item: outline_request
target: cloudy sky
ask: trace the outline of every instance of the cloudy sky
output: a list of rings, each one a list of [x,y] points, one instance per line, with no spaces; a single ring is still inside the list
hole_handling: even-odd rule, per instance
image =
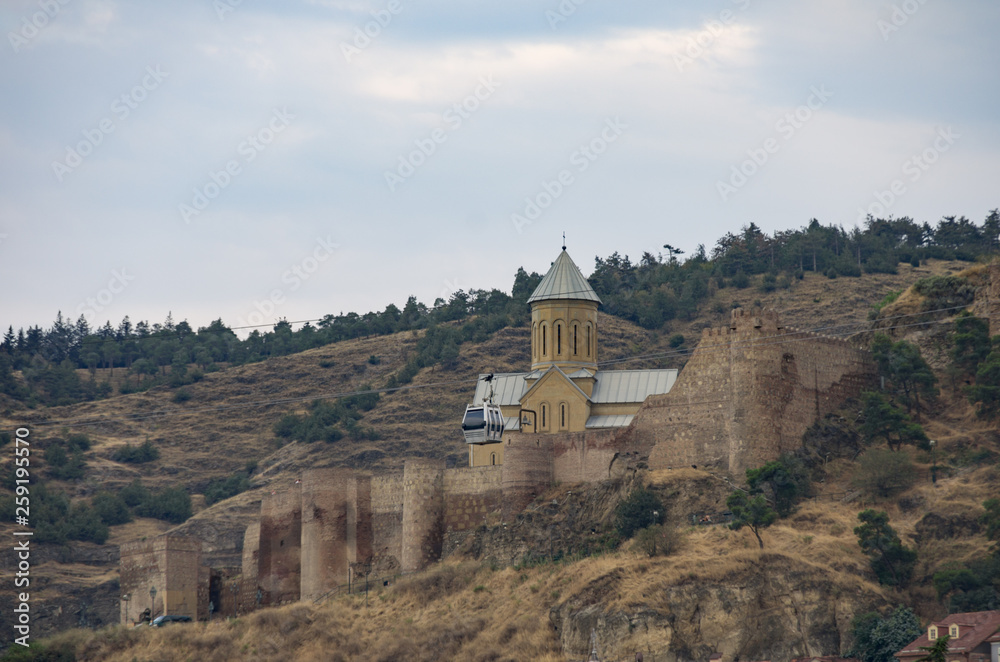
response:
[[[457,289],[497,287],[509,291],[517,267],[543,272],[557,253],[565,230],[571,254],[587,275],[597,254],[656,252],[667,242],[688,252],[752,221],[768,232],[802,226],[812,218],[850,228],[869,210],[934,223],[944,215],[964,215],[978,223],[1000,203],[1000,40],[1000,5],[994,0],[712,0],[658,1],[564,0],[318,0],[280,3],[251,0],[112,1],[108,0],[2,0],[0,18],[0,324],[48,326],[58,312],[93,321],[185,319],[198,326],[221,316],[230,326],[316,318],[328,313],[376,310],[412,295],[429,304]]]

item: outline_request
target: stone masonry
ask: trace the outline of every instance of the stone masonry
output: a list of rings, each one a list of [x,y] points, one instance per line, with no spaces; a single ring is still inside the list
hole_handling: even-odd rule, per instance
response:
[[[439,560],[446,535],[482,526],[490,516],[509,520],[552,485],[602,481],[646,459],[650,467],[710,466],[740,474],[799,446],[804,432],[812,423],[874,383],[875,369],[871,357],[842,340],[784,328],[775,312],[735,310],[729,327],[704,330],[700,343],[668,394],[648,397],[628,428],[542,434],[514,433],[503,445],[503,465],[448,469],[439,460],[407,459],[401,473],[366,476],[347,469],[309,469],[296,484],[263,496],[259,522],[248,528],[243,542],[241,575],[216,568],[199,581],[199,546],[189,538],[166,537],[122,546],[122,587],[134,595],[125,618],[135,618],[148,602],[150,586],[166,586],[170,612],[181,606],[207,614],[206,596],[218,596],[217,607],[242,613],[264,606],[302,600],[317,600],[340,589],[366,569],[379,576],[418,571]],[[164,609],[158,593],[155,608]]]

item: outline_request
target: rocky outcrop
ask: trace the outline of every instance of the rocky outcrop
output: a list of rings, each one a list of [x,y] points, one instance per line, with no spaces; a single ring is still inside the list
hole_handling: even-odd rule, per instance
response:
[[[612,571],[550,609],[549,619],[568,657],[584,659],[589,652],[591,631],[596,632],[601,654],[608,659],[626,659],[640,650],[650,659],[678,662],[708,659],[712,653],[721,653],[725,662],[734,660],[791,659],[798,656],[837,655],[849,646],[847,639],[853,615],[888,605],[884,597],[858,583],[842,584],[835,575],[779,554],[761,554],[754,562],[741,564],[739,569],[713,579],[690,577],[672,585],[651,579],[643,600],[618,609],[608,609],[626,578],[620,570]]]

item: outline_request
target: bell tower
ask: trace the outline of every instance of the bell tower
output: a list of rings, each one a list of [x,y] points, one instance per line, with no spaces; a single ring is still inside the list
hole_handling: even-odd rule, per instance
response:
[[[601,300],[563,247],[562,251],[528,300],[531,310],[531,328],[532,370],[546,371],[553,364],[568,374],[583,369],[593,374],[598,370],[597,310]]]

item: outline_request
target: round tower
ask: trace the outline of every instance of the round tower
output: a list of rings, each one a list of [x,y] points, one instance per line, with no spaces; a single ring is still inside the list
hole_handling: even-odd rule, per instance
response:
[[[597,372],[597,311],[601,300],[565,250],[565,246],[528,301],[531,308],[531,326],[532,370],[545,370],[554,365],[568,373],[583,369],[593,372]]]
[[[418,571],[439,560],[442,549],[444,532],[443,461],[424,459],[409,459],[404,462],[403,488],[402,549],[401,569],[404,573]]]

